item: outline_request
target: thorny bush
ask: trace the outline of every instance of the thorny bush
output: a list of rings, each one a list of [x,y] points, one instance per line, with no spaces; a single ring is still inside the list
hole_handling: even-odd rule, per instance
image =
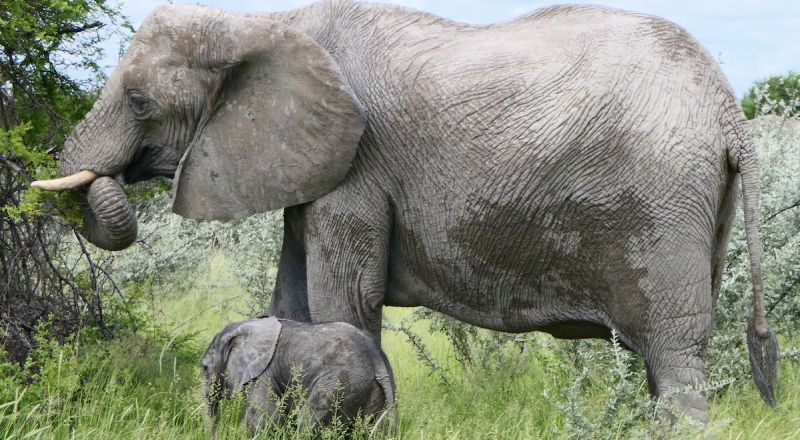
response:
[[[28,189],[31,180],[54,177],[56,170],[56,161],[65,137],[72,127],[91,106],[95,98],[94,93],[102,81],[100,42],[115,33],[127,34],[130,27],[116,8],[101,0],[55,1],[3,0],[0,5],[0,306],[0,349],[20,363],[37,344],[36,330],[41,322],[50,321],[50,336],[62,341],[84,325],[95,327],[105,336],[113,335],[113,326],[107,320],[104,301],[115,289],[106,260],[97,258],[79,241],[75,250],[79,258],[69,260],[63,257],[61,237],[75,230],[74,223],[62,219],[76,220],[74,195],[55,196]],[[76,270],[76,265],[84,266],[86,271]],[[84,76],[86,80],[77,80],[72,76]]]

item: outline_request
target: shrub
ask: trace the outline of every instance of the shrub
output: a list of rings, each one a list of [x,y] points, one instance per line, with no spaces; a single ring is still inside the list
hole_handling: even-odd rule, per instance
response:
[[[800,116],[800,74],[790,71],[787,75],[773,76],[765,80],[757,81],[748,91],[742,100],[742,107],[749,120],[761,115],[772,114],[787,117]]]
[[[105,261],[99,261],[79,242],[77,251],[88,270],[80,276],[60,255],[61,238],[65,232],[74,231],[74,225],[51,214],[58,211],[61,218],[75,220],[74,203],[69,194],[58,198],[28,188],[31,180],[52,177],[56,171],[55,159],[68,132],[91,106],[95,98],[93,92],[101,82],[102,72],[97,63],[102,54],[97,45],[111,32],[125,32],[130,28],[118,11],[101,0],[57,1],[3,0],[0,10],[0,133],[0,303],[5,307],[0,319],[0,345],[14,361],[22,362],[36,343],[37,324],[50,317],[50,336],[64,340],[81,326],[92,325],[108,336],[114,333],[106,319],[103,301],[113,287]],[[74,79],[71,75],[87,77],[83,80]]]

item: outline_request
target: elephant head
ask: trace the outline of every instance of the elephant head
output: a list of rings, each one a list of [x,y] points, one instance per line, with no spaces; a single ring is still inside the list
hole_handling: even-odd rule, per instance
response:
[[[213,421],[217,411],[219,400],[223,398],[229,399],[239,394],[244,387],[264,373],[273,358],[281,330],[281,323],[276,317],[249,320],[231,324],[213,338],[202,360],[202,394],[208,403],[209,412]]]
[[[166,6],[158,8],[142,24],[123,59],[107,81],[95,105],[66,142],[59,166],[60,179],[33,183],[46,190],[80,189],[87,192],[83,233],[92,243],[111,251],[128,247],[136,238],[136,218],[115,176],[122,173],[127,184],[157,176],[173,177],[173,211],[188,218],[228,220],[313,200],[332,190],[344,178],[354,157],[365,123],[358,101],[332,57],[310,37],[264,16],[228,13],[218,9],[196,6]]]

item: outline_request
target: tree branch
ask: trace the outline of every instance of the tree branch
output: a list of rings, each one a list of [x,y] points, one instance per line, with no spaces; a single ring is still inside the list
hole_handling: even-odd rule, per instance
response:
[[[767,315],[768,317],[771,313],[780,302],[792,291],[794,287],[800,284],[800,276],[790,283],[786,285],[779,296],[777,300],[771,305],[767,311]]]
[[[70,34],[74,34],[86,31],[91,29],[95,29],[103,27],[104,25],[101,21],[96,21],[91,23],[85,24],[82,26],[63,26],[59,28],[58,33],[59,36]]]
[[[782,208],[768,216],[764,221],[765,222],[771,221],[773,219],[779,215],[784,212],[795,208],[800,207],[800,198],[791,204],[787,206]]]

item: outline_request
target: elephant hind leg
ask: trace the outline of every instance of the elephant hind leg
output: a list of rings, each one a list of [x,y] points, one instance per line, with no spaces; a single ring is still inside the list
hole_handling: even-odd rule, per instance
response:
[[[644,358],[647,368],[650,394],[654,397],[664,399],[673,405],[675,412],[707,424],[709,408],[704,394],[700,389],[705,383],[705,367],[712,322],[712,269],[709,263],[711,257],[707,250],[673,247],[653,254],[654,258],[648,261],[648,274],[639,284],[642,293],[647,299],[643,320],[638,332],[632,334],[635,349]]]
[[[316,433],[319,428],[330,425],[336,420],[342,427],[348,427],[358,411],[362,390],[356,389],[344,389],[336,385],[329,387],[324,386],[310,391],[299,412],[298,422],[301,432],[312,432]]]
[[[680,315],[671,315],[660,310],[651,310],[648,322],[650,329],[647,340],[643,348],[643,354],[647,368],[650,394],[655,398],[666,398],[672,405],[677,413],[682,414],[704,424],[708,422],[709,407],[704,394],[700,389],[705,382],[705,367],[712,317],[710,303],[710,277],[704,282],[691,287],[692,292],[688,296],[689,300],[680,304],[669,303]],[[668,417],[674,422],[674,415]]]

